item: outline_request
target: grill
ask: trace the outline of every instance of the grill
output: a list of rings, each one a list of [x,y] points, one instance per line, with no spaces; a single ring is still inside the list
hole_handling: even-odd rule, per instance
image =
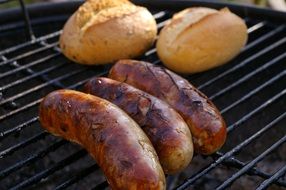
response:
[[[148,7],[156,19],[160,30],[166,22],[177,11],[190,6],[206,6],[216,8],[222,8],[227,6],[234,12],[244,18],[248,26],[249,40],[247,45],[237,57],[228,64],[210,71],[185,77],[212,99],[220,110],[228,125],[228,136],[226,144],[220,151],[210,156],[202,156],[196,155],[188,168],[183,172],[174,176],[167,176],[168,189],[268,189],[286,189],[286,181],[285,177],[286,169],[286,87],[286,14],[269,10],[235,5],[202,1],[171,0],[157,1],[137,1],[135,3]],[[96,163],[87,153],[78,146],[51,135],[41,128],[38,119],[38,105],[42,97],[55,89],[66,88],[80,90],[83,83],[93,76],[102,76],[106,75],[110,66],[84,66],[72,63],[62,55],[58,46],[58,39],[65,21],[82,2],[81,1],[36,5],[25,8],[25,4],[20,0],[21,9],[4,10],[0,12],[0,143],[0,189],[22,189],[26,188],[35,189],[104,189],[108,187],[103,175]],[[138,59],[151,62],[155,64],[161,64],[154,47]],[[1,4],[9,0],[0,0]]]

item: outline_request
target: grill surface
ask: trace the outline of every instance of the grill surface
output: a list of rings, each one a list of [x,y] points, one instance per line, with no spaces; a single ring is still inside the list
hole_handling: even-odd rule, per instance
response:
[[[221,111],[228,125],[228,136],[226,144],[220,151],[209,157],[196,156],[187,170],[175,176],[167,176],[169,189],[224,189],[228,187],[232,189],[286,189],[286,144],[286,87],[286,14],[254,8],[206,2],[192,1],[170,1],[158,2],[153,0],[139,3],[150,8],[156,19],[160,30],[174,12],[190,6],[207,6],[217,8],[227,6],[233,11],[245,19],[248,26],[249,40],[247,45],[240,54],[228,64],[213,70],[203,73],[185,77],[212,99]],[[105,189],[107,185],[100,170],[94,161],[87,153],[78,146],[55,137],[42,130],[38,120],[38,105],[42,97],[54,90],[62,88],[80,89],[83,83],[93,76],[102,76],[106,75],[110,66],[89,67],[75,64],[65,58],[60,52],[58,45],[59,31],[70,14],[79,6],[81,2],[48,4],[42,6],[31,6],[29,10],[32,26],[29,31],[29,15],[24,16],[20,10],[11,10],[0,13],[0,144],[0,189],[21,189],[29,187],[31,189]],[[154,47],[139,59],[151,62],[155,64],[161,64]]]

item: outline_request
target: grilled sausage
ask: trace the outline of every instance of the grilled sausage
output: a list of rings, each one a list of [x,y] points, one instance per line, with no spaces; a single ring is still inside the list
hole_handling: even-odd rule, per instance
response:
[[[115,104],[125,111],[135,121],[140,125],[151,141],[158,155],[161,164],[165,173],[169,174],[173,174],[183,170],[187,167],[191,160],[193,155],[193,147],[191,134],[187,125],[181,116],[172,108],[168,104],[153,96],[131,86],[125,83],[118,82],[107,78],[99,78],[95,77],[85,84],[84,91],[93,95],[106,99]]]
[[[195,152],[201,154],[208,155],[213,153],[219,149],[224,144],[226,137],[226,125],[221,115],[213,103],[202,93],[186,80],[174,73],[164,68],[155,66],[149,63],[132,60],[121,60],[114,65],[109,73],[109,77],[116,80],[125,82],[151,94],[169,103],[174,109],[178,111],[188,124],[192,134]]]
[[[148,138],[142,130],[126,113],[116,106],[109,102],[100,98],[71,90],[60,90],[51,93],[45,97],[40,106],[40,121],[43,128],[54,134],[82,145],[94,157],[98,164],[102,169],[112,189],[117,190],[137,190],[148,189],[157,190],[165,189],[165,177],[162,169],[159,163],[158,158],[152,145]]]

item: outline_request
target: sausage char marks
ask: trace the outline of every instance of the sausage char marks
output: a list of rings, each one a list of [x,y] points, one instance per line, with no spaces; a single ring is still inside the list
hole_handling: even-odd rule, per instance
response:
[[[165,173],[173,174],[183,170],[189,165],[193,155],[193,145],[190,131],[187,125],[183,119],[171,106],[157,98],[149,94],[124,83],[101,77],[99,78],[95,77],[86,83],[84,90],[86,92],[103,98],[117,105],[133,118],[141,127],[150,139],[159,157],[160,162],[163,168]]]
[[[109,102],[100,98],[71,90],[58,90],[47,95],[40,104],[40,120],[42,127],[53,134],[82,145],[96,161],[103,171],[112,189],[118,190],[127,189],[152,189],[157,190],[165,189],[165,177],[162,169],[159,163],[158,158],[152,145],[148,138],[141,129],[126,113],[116,106]]]
[[[221,115],[215,106],[206,96],[187,81],[178,75],[164,68],[155,66],[152,64],[146,62],[131,60],[121,60],[114,65],[110,71],[109,76],[111,78],[118,81],[125,82],[131,85],[165,101],[170,104],[173,108],[179,112],[189,126],[192,134],[195,151],[197,153],[207,155],[211,154],[218,150],[224,144],[226,137],[226,125]]]

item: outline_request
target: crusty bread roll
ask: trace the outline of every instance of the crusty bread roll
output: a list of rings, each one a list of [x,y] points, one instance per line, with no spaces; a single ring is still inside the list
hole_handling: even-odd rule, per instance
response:
[[[88,0],[72,15],[65,25],[60,40],[60,46],[65,56],[74,61],[82,64],[86,64],[90,65],[95,64],[103,64],[124,58],[132,58],[142,54],[151,46],[155,39],[157,32],[156,22],[150,12],[145,8],[137,6],[126,0]]]
[[[221,65],[227,62],[239,53],[242,47],[246,44],[247,38],[247,28],[243,20],[225,8],[219,11],[208,8],[199,7],[195,8],[188,8],[174,15],[172,19],[161,31],[156,46],[158,55],[164,64],[173,71],[186,74],[204,71]]]

